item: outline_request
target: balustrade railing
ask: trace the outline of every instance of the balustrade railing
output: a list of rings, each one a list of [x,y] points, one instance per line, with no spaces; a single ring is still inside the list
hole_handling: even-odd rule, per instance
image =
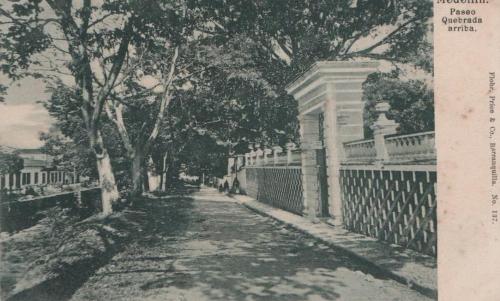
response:
[[[353,162],[370,162],[375,160],[377,154],[376,152],[374,140],[370,138],[370,140],[355,141],[344,144],[344,152],[346,160]]]
[[[301,149],[296,148],[294,144],[289,144],[287,149],[283,150],[281,147],[277,147],[253,150],[240,157],[245,159],[245,166],[249,167],[254,166],[276,166],[301,165]]]
[[[273,158],[272,164],[276,166],[288,165],[287,164],[287,154],[285,153],[280,153],[282,154],[278,154],[275,158]]]
[[[436,160],[435,139],[435,132],[431,131],[420,133],[385,137],[383,141],[383,145],[376,146],[374,139],[364,140],[344,143],[344,163],[362,163],[371,164],[379,160],[383,163],[408,163],[431,162]],[[385,151],[387,155],[382,159],[379,153]]]
[[[435,132],[424,132],[421,133],[391,137],[386,138],[385,141],[390,162],[406,162],[428,160],[436,160],[435,139]]]
[[[344,143],[344,152],[343,163],[350,164],[373,164],[377,161],[386,164],[415,163],[432,163],[436,160],[435,139],[435,132],[430,131],[421,133],[384,137],[382,145],[376,145],[374,139],[355,141]],[[285,150],[274,148],[254,151],[245,154],[245,166],[270,166],[301,165],[301,150],[296,148]],[[386,153],[385,157],[381,157],[381,153]]]

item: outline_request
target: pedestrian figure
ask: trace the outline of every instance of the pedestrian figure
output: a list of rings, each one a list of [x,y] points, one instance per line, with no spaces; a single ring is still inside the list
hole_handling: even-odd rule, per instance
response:
[[[227,180],[224,182],[224,184],[223,189],[224,187],[224,192],[227,193],[229,192],[229,184]]]

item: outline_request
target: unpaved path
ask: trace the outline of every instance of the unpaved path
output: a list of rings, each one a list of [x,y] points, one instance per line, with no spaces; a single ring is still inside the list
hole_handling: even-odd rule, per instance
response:
[[[365,266],[303,234],[287,228],[269,218],[261,216],[226,197],[210,191],[203,191],[191,197],[174,197],[151,200],[147,206],[151,206],[152,216],[144,216],[155,226],[139,240],[131,244],[122,252],[114,256],[108,264],[101,268],[73,295],[72,300],[159,300],[163,301],[204,300],[284,300],[428,300],[424,296],[392,280],[373,277]]]

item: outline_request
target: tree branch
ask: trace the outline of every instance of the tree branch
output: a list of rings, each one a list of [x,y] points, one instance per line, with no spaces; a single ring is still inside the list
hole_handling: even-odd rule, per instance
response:
[[[403,23],[385,37],[383,39],[376,43],[362,50],[354,52],[350,54],[346,54],[347,57],[360,56],[365,55],[369,53],[373,50],[385,44],[389,40],[396,34],[401,31],[408,26],[408,25],[418,21],[424,19],[424,17],[415,17]]]
[[[171,99],[170,91],[170,86],[173,80],[177,60],[179,52],[179,46],[176,46],[174,50],[174,54],[170,65],[170,69],[168,75],[165,79],[163,84],[164,88],[163,95],[162,93],[161,99],[160,108],[157,115],[154,127],[150,135],[145,144],[145,148],[148,148],[151,144],[156,138],[159,132],[159,128],[164,115],[165,108],[167,107]]]
[[[100,18],[99,18],[92,22],[88,25],[88,28],[92,27],[103,21],[107,18],[111,16],[116,15],[115,13],[110,13],[105,15]]]
[[[122,139],[125,148],[130,156],[133,156],[134,152],[134,148],[132,146],[130,138],[123,119],[123,104],[116,104],[115,102],[108,99],[105,104],[105,110],[108,117],[116,126],[120,136]],[[116,118],[114,117],[110,106],[113,106]]]
[[[121,70],[122,65],[127,52],[129,43],[131,38],[132,27],[132,23],[129,19],[125,25],[123,30],[124,36],[121,41],[108,77],[107,81],[106,81],[96,97],[95,103],[91,121],[93,125],[97,124],[100,114],[101,114],[103,105],[110,92],[114,86],[117,78]]]

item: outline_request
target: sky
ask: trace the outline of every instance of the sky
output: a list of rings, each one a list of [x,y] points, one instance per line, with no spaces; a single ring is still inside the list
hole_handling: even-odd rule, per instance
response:
[[[38,138],[40,132],[48,130],[53,121],[43,106],[36,101],[47,99],[48,95],[45,92],[45,85],[41,80],[31,79],[25,79],[10,86],[5,97],[5,103],[0,103],[0,145],[4,145],[19,148],[36,148],[42,145]],[[0,82],[6,84],[10,82],[6,77],[0,74]]]

